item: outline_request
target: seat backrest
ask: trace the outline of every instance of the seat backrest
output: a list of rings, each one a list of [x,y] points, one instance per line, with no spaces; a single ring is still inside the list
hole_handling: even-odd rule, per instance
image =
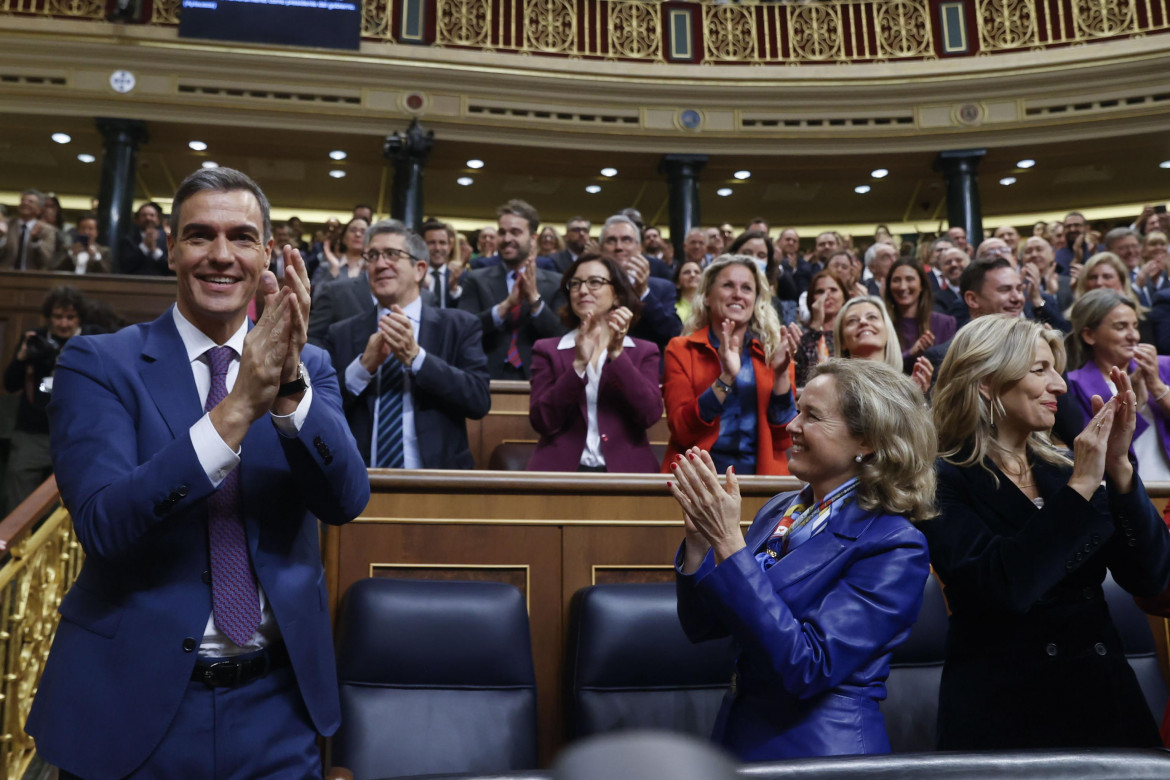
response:
[[[508,441],[497,445],[491,453],[488,466],[489,470],[516,471],[526,470],[537,445],[536,442],[528,442]]]
[[[936,746],[938,698],[945,653],[948,617],[944,596],[939,581],[931,574],[924,585],[924,599],[918,618],[907,640],[894,651],[887,686],[888,695],[881,705],[893,753],[933,751]]]
[[[1136,605],[1132,596],[1121,588],[1114,580],[1111,573],[1107,573],[1103,588],[1111,616],[1120,634],[1128,662],[1133,670],[1155,720],[1160,723],[1167,704],[1168,694],[1167,685],[1158,659],[1156,646],[1147,615]]]
[[[734,656],[730,640],[717,640],[693,645],[683,633],[678,617],[674,583],[596,585],[579,590],[573,597],[565,662],[565,717],[567,741],[596,733],[633,729],[659,729],[709,737],[734,667]]]
[[[493,582],[459,582],[373,578],[354,583],[346,594],[337,625],[337,653],[343,723],[331,742],[331,764],[349,769],[356,780],[402,775],[466,772],[497,772],[537,767],[535,685],[527,611],[522,593],[511,585]]]

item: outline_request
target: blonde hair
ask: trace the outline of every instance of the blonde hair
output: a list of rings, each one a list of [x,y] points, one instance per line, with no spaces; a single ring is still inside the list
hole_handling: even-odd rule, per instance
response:
[[[940,457],[962,468],[979,464],[995,476],[985,463],[989,457],[1004,462],[1015,456],[995,439],[996,422],[1007,415],[1000,398],[1030,371],[1035,361],[1035,350],[1038,340],[1047,343],[1053,352],[1055,371],[1064,372],[1065,352],[1060,331],[1046,328],[1037,322],[1007,314],[979,316],[962,328],[954,338],[939,371],[933,401],[933,418],[938,431]],[[1072,462],[1053,445],[1048,435],[1033,431],[1028,438],[1028,449],[1041,460],[1058,465],[1068,465]]]
[[[861,304],[870,304],[878,310],[882,318],[886,332],[886,343],[881,360],[899,372],[902,370],[903,362],[894,325],[884,304],[880,297],[870,295],[852,298],[844,303],[835,320],[833,328],[834,340],[834,357],[851,357],[845,349],[843,342],[844,317],[851,308]]]
[[[1084,329],[1096,330],[1110,313],[1119,306],[1124,305],[1136,310],[1135,304],[1127,297],[1110,288],[1098,288],[1090,291],[1076,301],[1071,308],[1069,318],[1072,329],[1065,339],[1068,356],[1068,364],[1074,368],[1079,368],[1094,357],[1093,347],[1082,340],[1081,334]]]
[[[700,280],[698,289],[692,299],[691,313],[683,329],[684,336],[707,328],[710,324],[710,313],[705,299],[714,286],[716,278],[724,269],[737,265],[748,269],[752,274],[756,284],[756,295],[748,330],[758,338],[763,346],[766,358],[769,362],[781,342],[779,319],[770,299],[771,287],[764,273],[759,268],[753,258],[742,255],[725,255],[718,256],[705,268]]]
[[[861,461],[857,493],[859,505],[868,510],[877,510],[906,517],[912,522],[920,522],[937,515],[934,504],[936,481],[934,465],[937,441],[929,411],[923,401],[921,390],[906,376],[882,362],[833,358],[821,363],[811,371],[809,381],[822,376],[834,378],[841,416],[851,435],[859,438],[874,451]]]
[[[1089,258],[1084,264],[1076,283],[1074,294],[1075,301],[1090,291],[1087,284],[1090,273],[1098,265],[1105,263],[1111,264],[1117,273],[1124,291],[1124,295],[1132,301],[1139,320],[1143,320],[1147,310],[1141,303],[1131,284],[1129,270],[1119,256],[1111,252],[1101,252]],[[1066,314],[1071,314],[1071,308]]]

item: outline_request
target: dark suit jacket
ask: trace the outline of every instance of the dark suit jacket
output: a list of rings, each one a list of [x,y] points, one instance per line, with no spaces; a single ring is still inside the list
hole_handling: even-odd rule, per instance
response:
[[[658,472],[659,464],[650,447],[646,431],[663,416],[663,402],[659,384],[659,352],[655,344],[634,339],[632,346],[626,346],[617,359],[604,363],[598,388],[597,413],[602,452],[608,472]],[[579,377],[573,367],[575,349],[558,349],[560,337],[541,340],[534,345],[529,419],[541,438],[529,464],[529,470],[554,471],[576,471],[586,444],[587,428],[586,380]]]
[[[157,260],[142,251],[140,247],[142,240],[142,232],[137,226],[133,226],[119,247],[116,259],[116,265],[118,272],[124,274],[165,276],[173,274],[168,267],[168,248],[165,233],[159,228],[158,245],[161,250],[161,255]]]
[[[28,239],[26,245],[26,270],[52,270],[53,262],[58,250],[58,230],[48,223],[38,220],[37,225],[41,229],[36,239]],[[19,269],[18,252],[20,243],[21,221],[19,217],[13,216],[7,220],[8,226],[7,241],[0,249],[0,269]]]
[[[477,270],[504,265],[502,259],[498,253],[490,256],[482,256],[471,261],[471,270]],[[553,257],[547,256],[537,256],[536,260],[536,264],[539,269],[547,270],[551,272],[559,273],[555,264]]]
[[[938,465],[938,518],[922,525],[930,546],[931,562],[944,585],[951,616],[940,698],[938,746],[942,749],[1014,749],[1071,746],[1157,746],[1160,739],[1106,606],[1101,586],[1107,567],[1119,585],[1136,596],[1161,593],[1170,577],[1170,535],[1139,481],[1129,494],[1118,494],[1109,481],[1087,501],[1067,485],[1072,469],[1033,460],[1033,472],[1044,507],[1038,509],[994,464],[959,467],[941,460]]]
[[[960,295],[957,286],[948,286],[947,290],[939,289],[934,292],[934,310],[952,317],[956,320],[957,326],[961,328],[969,318],[969,310],[966,303]]]
[[[553,270],[562,275],[572,264],[574,260],[574,255],[567,249],[556,251],[550,258],[553,264]]]
[[[504,367],[512,332],[506,319],[503,328],[496,328],[491,310],[508,297],[507,269],[502,263],[462,274],[461,281],[462,292],[459,301],[459,308],[477,315],[483,331],[483,348],[488,360],[488,371],[492,379],[513,379],[530,377],[532,345],[539,339],[562,335],[566,330],[560,321],[558,311],[565,303],[560,286],[561,277],[554,272],[537,268],[537,283],[544,304],[536,317],[531,314],[528,303],[524,300],[518,326],[519,332],[518,347],[524,369],[519,374]]]
[[[652,276],[647,279],[649,294],[642,299],[642,312],[639,320],[630,330],[629,336],[652,342],[663,351],[671,339],[681,334],[682,324],[675,307],[677,292],[674,283]]]
[[[482,335],[478,320],[466,312],[423,305],[421,310],[418,343],[427,353],[420,372],[411,377],[411,396],[420,457],[424,469],[471,469],[475,466],[468,442],[466,419],[480,419],[489,412],[491,402],[486,358],[482,350]],[[360,395],[355,396],[345,387],[344,374],[349,364],[364,351],[369,338],[377,328],[376,309],[333,324],[329,329],[325,348],[330,353],[341,384],[346,416],[364,462],[369,463],[378,382],[372,380]]]
[[[854,501],[838,510],[826,527],[764,571],[755,556],[799,493],[784,493],[763,506],[745,536],[746,546],[716,566],[711,551],[691,576],[676,569],[679,621],[693,642],[731,634],[739,647],[735,684],[724,700],[713,738],[745,762],[840,754],[889,752],[890,747],[878,701],[884,698],[892,651],[906,639],[918,615],[930,562],[925,538],[905,517],[864,510]]]
[[[376,305],[370,290],[367,273],[362,273],[356,277],[327,282],[314,291],[308,328],[308,339],[313,344],[323,346],[330,327],[334,324],[358,315],[375,311]]]
[[[43,758],[77,775],[98,779],[124,777],[146,759],[164,735],[186,691],[196,660],[196,650],[212,608],[211,589],[204,579],[209,562],[206,498],[215,490],[198,461],[188,429],[204,414],[185,351],[169,309],[159,319],[107,335],[73,337],[58,361],[50,413],[54,472],[86,558],[78,578],[60,605],[61,620],[27,725]],[[308,713],[319,732],[329,735],[338,727],[340,711],[326,587],[319,546],[317,517],[330,524],[348,523],[369,501],[369,479],[344,419],[336,376],[323,351],[307,345],[302,356],[312,383],[314,397],[298,437],[285,439],[265,417],[255,421],[242,444],[240,470],[241,511],[254,570],[276,617]]]

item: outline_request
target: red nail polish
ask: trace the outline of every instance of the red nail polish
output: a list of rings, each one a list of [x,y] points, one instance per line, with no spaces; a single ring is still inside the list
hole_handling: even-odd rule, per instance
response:
[[[678,464],[676,463],[672,463],[670,467],[672,470],[676,470],[678,468]]]
[[[667,485],[668,489],[672,488],[673,487],[673,483],[670,481],[668,481]]]
[[[734,474],[735,472],[734,466],[731,466],[730,469],[731,469],[731,473]]]
[[[695,457],[692,453],[688,453],[688,458],[694,461]]]

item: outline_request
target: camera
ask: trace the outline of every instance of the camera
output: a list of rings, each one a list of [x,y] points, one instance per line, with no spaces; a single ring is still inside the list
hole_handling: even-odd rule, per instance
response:
[[[62,345],[49,334],[35,333],[28,337],[25,345],[26,361],[51,371],[55,364]]]

